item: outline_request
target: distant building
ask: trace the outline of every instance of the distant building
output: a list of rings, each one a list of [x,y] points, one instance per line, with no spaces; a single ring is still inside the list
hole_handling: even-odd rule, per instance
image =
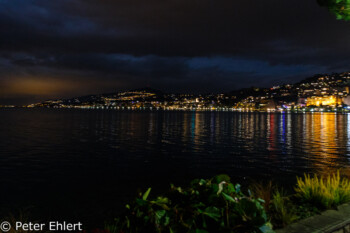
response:
[[[300,107],[305,107],[306,105],[307,98],[298,98],[298,103],[296,104]]]
[[[315,97],[311,97],[307,98],[307,100],[306,105],[309,106],[318,106],[316,107],[323,106],[330,106],[334,107],[342,104],[342,99],[335,96],[317,97],[313,96]]]
[[[272,99],[268,99],[264,100],[261,100],[259,104],[259,109],[262,111],[275,111],[276,109],[276,104],[274,100]]]
[[[348,106],[350,106],[350,96],[346,96],[348,97],[343,98],[343,103]]]

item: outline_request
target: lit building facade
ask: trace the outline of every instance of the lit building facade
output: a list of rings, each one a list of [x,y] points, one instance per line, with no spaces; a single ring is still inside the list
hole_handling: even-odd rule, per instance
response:
[[[334,107],[342,104],[342,99],[335,96],[328,96],[326,97],[313,97],[307,98],[306,103],[307,106],[318,106],[316,107],[323,106],[330,106]]]

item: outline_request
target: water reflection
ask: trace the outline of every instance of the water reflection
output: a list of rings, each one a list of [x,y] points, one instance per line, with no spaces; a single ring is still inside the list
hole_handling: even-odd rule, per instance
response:
[[[6,191],[0,206],[18,203],[20,193],[28,193],[28,201],[37,200],[55,203],[56,197],[61,196],[71,200],[71,208],[79,209],[72,193],[76,193],[76,199],[95,200],[97,206],[110,206],[117,195],[122,200],[127,196],[133,194],[138,187],[164,185],[171,182],[186,183],[189,179],[197,177],[208,177],[220,173],[227,173],[240,182],[249,176],[268,179],[274,178],[284,180],[293,179],[304,172],[315,171],[324,171],[349,166],[350,150],[350,114],[323,113],[303,114],[273,113],[192,112],[148,111],[95,111],[73,110],[8,110],[0,112],[0,182]],[[61,192],[57,193],[57,185],[64,185],[69,195]],[[57,203],[56,209],[63,207]],[[78,187],[77,182],[82,185]]]
[[[202,163],[212,160],[219,163],[219,159],[224,157],[236,160],[236,164],[245,164],[246,169],[250,169],[266,167],[293,173],[320,169],[348,166],[349,146],[349,115],[329,113],[298,114],[278,113],[212,113],[190,112],[188,113],[175,113],[181,115],[182,124],[181,135],[177,133],[177,129],[173,127],[169,129],[175,138],[174,143],[185,152],[189,152],[192,156],[201,155]],[[182,145],[176,143],[177,137],[181,137]],[[161,114],[169,115],[176,114],[166,112]],[[166,125],[172,125],[172,118]],[[258,163],[253,165],[250,161]]]

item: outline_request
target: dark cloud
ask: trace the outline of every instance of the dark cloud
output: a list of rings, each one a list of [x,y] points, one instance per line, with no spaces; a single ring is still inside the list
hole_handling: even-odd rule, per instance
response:
[[[34,0],[0,0],[0,85],[0,91],[4,84],[19,82],[24,89],[25,80],[39,80],[48,84],[41,87],[45,88],[56,82],[61,84],[61,89],[57,89],[54,96],[90,93],[96,88],[96,92],[138,87],[145,85],[172,91],[225,91],[253,85],[268,86],[275,83],[294,82],[316,73],[344,71],[348,69],[350,49],[350,23],[339,21],[324,8],[319,7],[316,0],[271,0],[267,1],[255,0],[234,1],[230,0],[167,0],[163,1],[155,0],[64,0],[56,1]],[[6,92],[0,98],[8,100],[29,93],[28,100],[33,99],[32,92]],[[43,94],[36,98],[52,97],[48,94]]]

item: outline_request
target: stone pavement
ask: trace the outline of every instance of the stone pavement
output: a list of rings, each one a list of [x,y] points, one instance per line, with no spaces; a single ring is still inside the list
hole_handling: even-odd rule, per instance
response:
[[[344,204],[340,206],[339,205],[338,210],[328,210],[318,215],[302,220],[290,225],[285,228],[276,231],[276,233],[350,233],[350,204]]]

